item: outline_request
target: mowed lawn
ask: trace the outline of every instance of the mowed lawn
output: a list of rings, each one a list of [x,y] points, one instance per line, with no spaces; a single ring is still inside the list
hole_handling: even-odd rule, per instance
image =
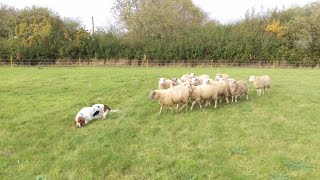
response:
[[[0,75],[0,179],[169,179],[319,179],[320,172],[320,69],[268,69],[246,68],[131,68],[99,67],[42,67],[15,68],[1,67]],[[242,99],[236,104],[219,104],[216,110],[212,106],[201,109],[196,105],[193,111],[178,112],[165,108],[162,115],[158,116],[159,104],[148,99],[149,92],[158,87],[158,77],[178,77],[189,72],[212,75],[219,72],[228,74],[234,78],[248,80],[249,75],[271,75],[273,83],[270,95],[257,96],[252,84],[250,83],[249,101]],[[110,113],[106,120],[97,120],[82,128],[75,128],[74,117],[80,109],[94,103],[104,103],[115,109],[120,109],[119,113]]]

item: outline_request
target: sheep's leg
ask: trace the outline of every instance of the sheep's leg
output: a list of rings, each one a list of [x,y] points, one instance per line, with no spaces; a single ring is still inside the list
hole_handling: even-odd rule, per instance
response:
[[[191,106],[190,111],[194,108],[193,107],[196,103],[196,101],[193,101]]]
[[[235,96],[235,103],[237,103],[237,96]]]
[[[265,88],[262,89],[263,95],[265,94]]]
[[[228,97],[226,97],[226,102],[229,103]]]
[[[202,106],[199,100],[198,103],[200,107],[201,109],[202,107]]]
[[[163,106],[161,104],[160,109],[159,116],[161,114]]]
[[[210,105],[210,100],[206,100],[206,102],[205,107],[209,105]]]
[[[248,93],[246,96],[246,97],[248,101]]]
[[[259,95],[259,89],[256,89],[257,95]]]
[[[181,108],[180,107],[180,112],[185,106],[187,111],[187,104],[183,104]]]
[[[217,99],[215,99],[215,108],[217,108]]]
[[[179,108],[179,104],[177,104],[176,108],[178,109]]]

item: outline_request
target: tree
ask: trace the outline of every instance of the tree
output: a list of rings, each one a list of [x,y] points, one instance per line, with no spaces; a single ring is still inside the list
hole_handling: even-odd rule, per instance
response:
[[[0,58],[3,58],[8,59],[13,56],[15,52],[12,41],[13,41],[14,36],[15,18],[17,11],[12,7],[0,4],[0,48],[1,46],[0,53]]]
[[[148,36],[160,38],[164,37],[170,33],[177,34],[181,34],[186,30],[192,27],[202,25],[206,22],[207,18],[205,14],[197,7],[195,7],[191,0],[181,0],[177,1],[165,0],[116,0],[115,6],[114,8],[121,22],[123,22],[128,33],[134,33],[134,35],[143,36]]]
[[[281,25],[279,20],[275,20],[275,18],[273,21],[266,26],[265,31],[268,32],[272,33],[276,36],[282,36],[286,33],[285,32],[284,26]]]
[[[65,39],[64,34],[65,33],[63,23],[59,16],[56,15],[48,9],[36,7],[35,6],[31,8],[26,8],[18,12],[17,15],[14,36],[14,40],[17,46],[17,50],[23,58],[38,59],[42,59],[46,58],[55,59],[59,57],[59,49],[63,44]]]

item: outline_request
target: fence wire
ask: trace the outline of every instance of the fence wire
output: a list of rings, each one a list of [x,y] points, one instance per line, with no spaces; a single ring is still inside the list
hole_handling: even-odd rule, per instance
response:
[[[283,61],[249,60],[187,60],[136,60],[112,59],[108,60],[104,59],[17,59],[12,60],[8,59],[0,59],[0,66],[22,67],[27,66],[51,66],[62,67],[66,66],[70,67],[83,66],[92,66],[97,67],[101,66],[122,67],[213,67],[251,67],[274,68],[295,68],[299,67],[308,68],[319,68],[319,62],[305,62]]]

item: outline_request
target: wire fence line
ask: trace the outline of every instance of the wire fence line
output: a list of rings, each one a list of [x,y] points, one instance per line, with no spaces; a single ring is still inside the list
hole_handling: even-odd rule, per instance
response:
[[[122,67],[250,67],[273,68],[319,68],[320,61],[316,62],[305,62],[283,61],[249,60],[169,60],[141,60],[109,59],[110,60],[102,59],[0,59],[0,66],[22,67],[35,66],[42,66],[63,67],[90,66],[97,67],[101,66]]]

